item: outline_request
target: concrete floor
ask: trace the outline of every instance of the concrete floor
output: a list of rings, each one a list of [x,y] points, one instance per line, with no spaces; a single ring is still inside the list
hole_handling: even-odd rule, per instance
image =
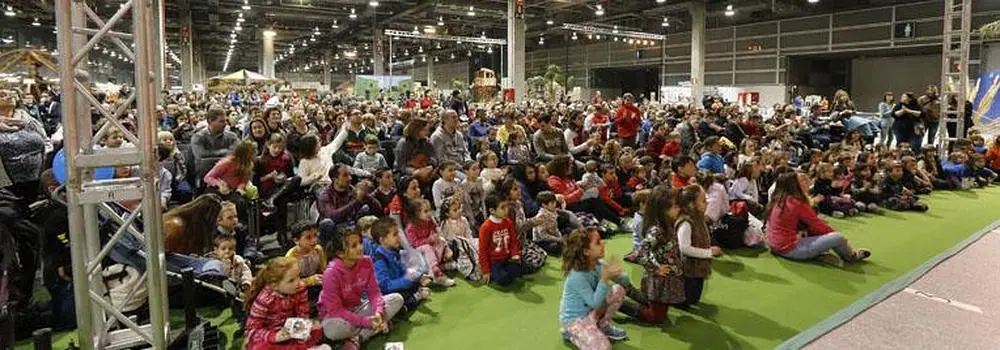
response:
[[[852,348],[877,349],[1000,349],[1000,229],[996,229],[938,266],[904,290],[876,305],[810,344],[807,349],[843,349]]]

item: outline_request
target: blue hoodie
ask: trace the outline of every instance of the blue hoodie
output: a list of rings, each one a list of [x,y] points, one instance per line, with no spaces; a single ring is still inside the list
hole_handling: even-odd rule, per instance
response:
[[[971,171],[969,169],[965,164],[961,163],[954,163],[944,159],[941,163],[941,167],[948,175],[953,176],[959,178],[967,177],[971,175]]]
[[[710,152],[705,152],[701,157],[697,164],[697,168],[700,170],[706,170],[716,174],[725,174],[725,163],[724,159],[720,155]]]
[[[406,279],[406,267],[402,261],[399,250],[388,249],[380,245],[377,247],[373,256],[374,265],[376,273],[376,278],[380,291],[384,294],[393,293],[412,289],[417,286],[416,282]]]

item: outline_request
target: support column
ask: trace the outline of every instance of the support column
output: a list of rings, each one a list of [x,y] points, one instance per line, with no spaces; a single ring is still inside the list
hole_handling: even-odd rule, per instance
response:
[[[204,77],[202,48],[199,38],[199,36],[193,33],[192,36],[192,44],[193,52],[192,50],[193,68],[193,84],[200,84],[204,81]]]
[[[434,85],[434,62],[433,58],[429,57],[427,59],[426,72],[427,88],[428,90],[433,89]]]
[[[154,24],[153,29],[154,38],[158,41],[155,52],[153,54],[153,69],[155,84],[157,90],[157,104],[161,103],[162,95],[159,91],[170,90],[166,80],[167,74],[165,67],[166,54],[165,52],[167,45],[165,39],[165,19],[164,15],[165,7],[165,1],[157,0],[153,0],[153,20]]]
[[[514,89],[516,102],[524,101],[526,96],[525,65],[525,33],[526,27],[523,15],[523,9],[519,9],[517,5],[518,0],[508,0],[507,42],[508,79],[510,82],[510,87]]]
[[[385,75],[385,52],[384,48],[385,42],[384,28],[380,27],[375,27],[374,31],[372,47],[373,59],[373,75],[377,76],[381,76]]]
[[[189,92],[193,89],[194,75],[194,64],[193,33],[190,5],[189,0],[183,0],[179,2],[180,11],[181,35],[180,61],[181,59],[180,76],[182,91]]]
[[[332,60],[333,56],[332,51],[328,51],[324,52],[323,77],[323,82],[328,89],[332,90],[331,83],[332,82],[331,71]]]
[[[275,30],[267,29],[262,32],[262,73],[266,78],[274,78],[275,73],[274,62],[274,38],[276,34]]]
[[[705,43],[706,13],[705,2],[699,1],[693,1],[690,6],[690,10],[692,21],[691,56],[691,95],[694,102],[698,102],[703,98],[704,92],[704,85]]]

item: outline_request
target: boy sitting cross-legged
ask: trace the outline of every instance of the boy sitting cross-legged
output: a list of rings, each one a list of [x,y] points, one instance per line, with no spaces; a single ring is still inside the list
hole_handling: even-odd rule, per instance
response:
[[[378,244],[372,257],[376,273],[376,277],[380,290],[383,294],[398,293],[403,296],[405,309],[410,310],[417,306],[419,302],[429,296],[430,290],[427,286],[432,282],[431,277],[412,269],[408,269],[403,262],[400,254],[401,248],[399,230],[393,220],[388,218],[380,218],[371,228],[371,235]]]

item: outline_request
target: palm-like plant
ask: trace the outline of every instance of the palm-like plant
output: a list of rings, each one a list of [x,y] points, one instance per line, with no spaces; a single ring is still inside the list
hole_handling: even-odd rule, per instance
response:
[[[984,25],[979,28],[980,35],[985,39],[991,39],[1000,38],[1000,19],[995,21],[991,22]]]
[[[546,97],[551,100],[555,99],[557,94],[560,90],[564,93],[569,89],[569,85],[573,82],[574,77],[567,74],[557,65],[552,64],[547,67],[545,72],[542,76],[545,82],[546,90]]]

